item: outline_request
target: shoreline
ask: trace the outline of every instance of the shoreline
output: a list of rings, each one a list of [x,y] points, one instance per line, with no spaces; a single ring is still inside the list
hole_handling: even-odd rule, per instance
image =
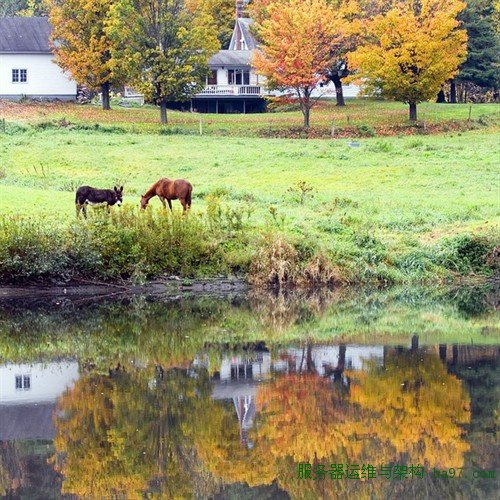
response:
[[[153,296],[187,295],[192,294],[201,296],[248,292],[251,288],[247,281],[241,278],[233,277],[225,277],[190,280],[177,277],[173,277],[163,280],[153,280],[144,284],[93,282],[89,279],[87,283],[73,281],[65,285],[55,284],[7,285],[0,285],[0,303],[7,301],[65,297],[69,299],[90,298],[102,298],[121,295],[126,296],[144,295]]]

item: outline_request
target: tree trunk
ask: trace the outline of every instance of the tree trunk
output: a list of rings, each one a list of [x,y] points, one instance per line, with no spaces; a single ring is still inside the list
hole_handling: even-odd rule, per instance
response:
[[[332,80],[335,86],[336,94],[336,105],[339,106],[345,106],[345,100],[344,100],[342,84],[341,79],[338,75],[334,75],[336,76],[332,76]]]
[[[103,110],[109,110],[111,109],[110,104],[110,86],[109,82],[106,82],[101,85],[102,95],[102,106]]]
[[[446,101],[445,94],[443,89],[441,89],[437,95],[436,103],[445,103]]]
[[[410,102],[409,105],[409,120],[412,121],[417,121],[417,104],[414,102]]]
[[[417,335],[413,335],[411,341],[411,350],[413,351],[418,350],[419,344],[419,336]]]
[[[307,105],[304,109],[304,128],[307,129],[309,128],[310,124],[310,107],[308,106]]]
[[[343,373],[345,369],[346,351],[346,345],[344,344],[340,344],[339,347],[339,355],[338,360],[337,371],[341,374]]]
[[[455,80],[451,80],[450,83],[450,98],[449,102],[452,103],[457,103],[456,85]]]
[[[315,373],[316,370],[315,367],[314,361],[312,355],[312,344],[308,342],[307,346],[306,357],[306,373]]]
[[[447,357],[447,345],[445,344],[440,344],[439,347],[439,354],[440,360],[444,363],[446,363]]]
[[[168,123],[167,118],[167,102],[166,97],[164,97],[161,99],[160,106],[161,118],[161,122],[162,124],[166,124]]]

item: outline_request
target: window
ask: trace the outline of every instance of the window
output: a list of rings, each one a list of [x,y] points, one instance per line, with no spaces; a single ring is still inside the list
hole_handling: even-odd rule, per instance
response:
[[[31,379],[30,375],[18,375],[16,376],[15,377],[15,386],[16,390],[20,390],[24,389],[25,390],[29,390],[31,387]]]
[[[211,72],[208,78],[208,82],[207,80],[208,85],[216,85],[217,83],[217,70],[211,70]]]
[[[229,84],[236,85],[249,85],[250,79],[250,73],[249,71],[239,70],[228,70],[228,78]]]
[[[27,83],[27,69],[12,69],[12,83]]]

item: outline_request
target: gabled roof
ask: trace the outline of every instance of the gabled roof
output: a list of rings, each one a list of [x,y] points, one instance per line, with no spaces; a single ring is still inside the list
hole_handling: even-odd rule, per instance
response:
[[[248,50],[252,50],[257,47],[257,43],[253,35],[250,30],[251,25],[253,24],[253,20],[250,18],[239,18],[238,21],[248,48]]]
[[[250,66],[251,64],[252,50],[221,50],[216,54],[209,59],[209,67],[222,66]]]
[[[0,19],[0,53],[52,53],[49,44],[49,39],[52,29],[46,17],[7,17]]]
[[[249,18],[237,18],[229,47],[229,50],[236,50],[236,35],[238,30],[241,32],[246,44],[247,50],[252,50],[257,47],[257,43],[252,33],[251,32],[250,28],[253,23],[253,19]]]
[[[54,403],[45,403],[42,404],[4,405],[0,405],[0,441],[16,440],[21,439],[53,439],[56,433],[53,417],[56,407]]]

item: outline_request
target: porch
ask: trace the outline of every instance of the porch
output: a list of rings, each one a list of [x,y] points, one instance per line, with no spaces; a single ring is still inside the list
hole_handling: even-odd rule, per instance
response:
[[[223,97],[226,96],[257,96],[259,97],[264,95],[264,88],[259,85],[248,85],[226,84],[220,85],[214,84],[212,85],[207,85],[202,91],[195,95],[195,97],[199,97],[210,96],[210,97],[219,96]]]

